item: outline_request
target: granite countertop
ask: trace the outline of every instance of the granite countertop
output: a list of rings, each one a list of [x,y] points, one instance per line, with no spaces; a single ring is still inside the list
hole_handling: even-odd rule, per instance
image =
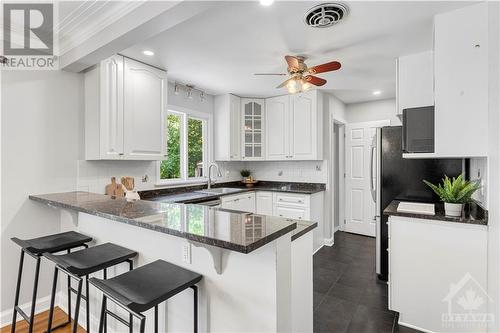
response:
[[[325,191],[326,187],[325,184],[317,183],[303,183],[281,182],[262,181],[250,188],[246,187],[240,182],[235,182],[217,183],[211,188],[234,188],[239,190],[231,193],[216,194],[200,193],[195,191],[206,190],[206,185],[187,186],[166,188],[151,190],[139,191],[140,198],[144,200],[183,203],[187,203],[218,198],[222,196],[236,194],[251,191],[267,191],[306,194],[313,194]]]
[[[86,192],[66,192],[60,193],[37,195],[29,195],[30,199],[50,206],[77,211],[136,226],[184,238],[193,241],[243,253],[249,253],[266,244],[292,231],[292,241],[316,227],[317,223],[232,211],[200,205],[182,204],[141,200],[133,201],[128,201],[124,198],[118,198],[110,196]]]
[[[420,219],[437,220],[441,221],[461,223],[481,225],[487,225],[488,221],[488,212],[476,203],[472,203],[466,207],[464,214],[460,217],[456,217],[446,216],[444,210],[444,204],[440,203],[435,203],[435,215],[429,215],[410,213],[402,212],[398,212],[397,209],[400,201],[394,199],[383,211],[384,215],[393,216],[398,216],[414,218]]]

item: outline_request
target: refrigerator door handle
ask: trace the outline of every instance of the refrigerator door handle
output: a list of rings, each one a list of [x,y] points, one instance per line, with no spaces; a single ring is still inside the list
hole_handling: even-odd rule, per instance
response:
[[[371,145],[370,156],[370,189],[373,201],[376,202],[376,188],[374,185],[374,164],[373,160],[374,156],[374,151],[376,150],[376,146],[375,145]]]

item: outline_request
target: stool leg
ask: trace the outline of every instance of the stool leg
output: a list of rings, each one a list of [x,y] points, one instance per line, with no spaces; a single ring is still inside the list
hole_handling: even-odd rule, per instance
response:
[[[131,314],[129,314],[129,333],[133,333],[133,315]],[[132,271],[133,269],[133,261],[129,259],[128,261],[129,265],[129,271]]]
[[[104,324],[104,331],[102,332],[107,333],[107,315],[105,315],[103,320]],[[103,279],[106,280],[107,278],[107,269],[106,267],[103,271]]]
[[[55,296],[57,287],[58,269],[59,268],[55,267],[53,279],[53,283],[52,288],[50,306],[49,311],[49,315],[47,333],[50,333],[52,329],[53,314],[54,310]]]
[[[193,322],[194,327],[193,331],[196,333],[198,332],[198,289],[196,285],[190,287],[193,289],[194,303],[193,311],[194,319],[194,324]]]
[[[68,274],[67,279],[67,288],[68,314],[68,323],[71,323],[72,320],[71,315],[71,293],[72,295],[71,286],[71,278]],[[72,252],[71,251],[69,248],[67,251],[68,254]]]
[[[25,250],[21,249],[20,259],[18,271],[18,276],[16,288],[14,304],[13,317],[11,328],[11,333],[15,333],[17,312],[16,307],[18,306],[20,290],[21,283],[24,259],[24,251]]]
[[[158,333],[158,306],[157,304],[154,308],[154,333]]]
[[[32,333],[33,332],[34,324],[35,308],[37,293],[39,276],[40,266],[40,261],[41,263],[40,257],[37,257],[36,261],[35,278],[33,290],[32,301],[30,317],[30,323],[28,333]]]
[[[103,295],[101,311],[99,325],[98,333],[103,333],[103,329],[106,313],[106,296]]]
[[[83,278],[78,280],[78,285],[76,301],[75,310],[74,320],[72,333],[77,333],[78,324],[78,320],[79,314],[82,291]]]
[[[89,278],[88,274],[85,278],[86,288],[86,333],[90,333],[90,306],[89,287],[89,283],[88,278]]]

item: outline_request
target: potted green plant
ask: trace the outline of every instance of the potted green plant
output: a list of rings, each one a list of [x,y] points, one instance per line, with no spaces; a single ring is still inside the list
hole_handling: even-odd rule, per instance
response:
[[[445,214],[448,216],[458,217],[462,215],[464,204],[469,203],[473,194],[480,188],[480,185],[476,182],[464,180],[462,175],[450,179],[446,174],[444,179],[442,179],[442,183],[436,185],[431,183],[426,180],[422,181],[431,188],[440,198],[444,202],[445,210]]]
[[[244,169],[240,171],[240,175],[244,178],[242,179],[246,179],[251,175],[251,171],[247,169]]]

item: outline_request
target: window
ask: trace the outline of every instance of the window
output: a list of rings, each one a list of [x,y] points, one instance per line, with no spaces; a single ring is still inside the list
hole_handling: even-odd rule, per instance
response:
[[[207,161],[207,145],[208,147],[207,137],[208,117],[203,117],[197,113],[183,112],[169,110],[167,113],[167,119],[166,123],[167,129],[167,159],[159,163],[159,175],[160,183],[187,182],[200,180],[205,177]]]

